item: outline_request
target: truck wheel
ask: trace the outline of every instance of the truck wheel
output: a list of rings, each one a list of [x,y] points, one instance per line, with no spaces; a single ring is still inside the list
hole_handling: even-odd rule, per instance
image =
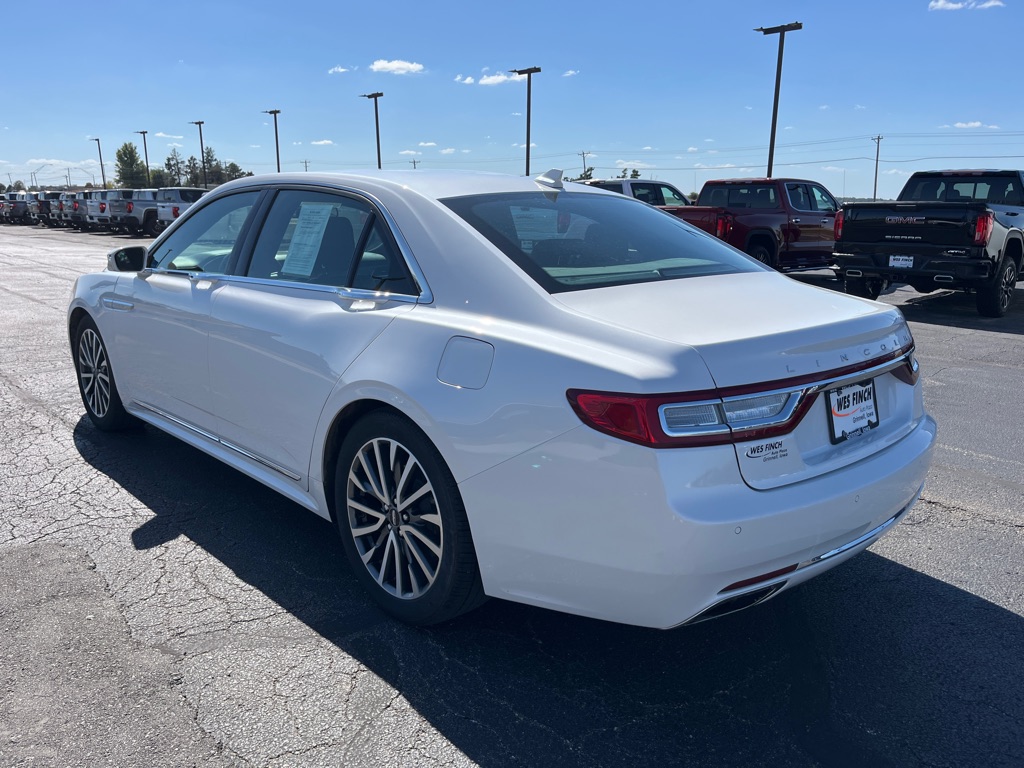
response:
[[[147,216],[147,217],[143,225],[142,230],[143,234],[150,237],[156,237],[159,232],[159,227],[157,218],[155,215]]]
[[[844,281],[844,289],[847,294],[869,299],[876,300],[882,291],[888,286],[888,281],[878,277],[872,278],[856,278],[846,277]]]
[[[776,267],[775,260],[771,251],[768,247],[760,243],[753,243],[747,247],[747,254],[768,267],[775,269]]]
[[[978,288],[976,300],[979,314],[986,317],[1001,317],[1005,315],[1012,302],[1018,277],[1017,265],[1011,257],[1004,257],[997,271],[995,279],[989,283]]]

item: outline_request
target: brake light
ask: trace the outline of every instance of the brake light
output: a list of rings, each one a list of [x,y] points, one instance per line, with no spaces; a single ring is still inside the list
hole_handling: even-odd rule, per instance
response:
[[[99,207],[99,209],[100,213],[104,213],[106,209],[106,203],[104,202],[100,202]]]
[[[79,207],[79,202],[76,200],[73,204],[73,209],[74,211],[78,211]]]
[[[994,215],[992,211],[986,211],[980,214],[976,220],[973,244],[979,246],[987,246],[993,230],[994,222]]]
[[[126,206],[126,210],[129,214],[133,212],[134,207],[132,202],[128,202]]]
[[[843,210],[839,210],[835,215],[834,224],[834,240],[837,241],[841,240],[845,216]]]
[[[726,215],[719,215],[716,222],[716,230],[715,235],[720,239],[725,240],[731,232],[732,222],[731,217]]]
[[[179,216],[180,210],[178,206],[173,206],[172,209],[173,218],[177,218]]]

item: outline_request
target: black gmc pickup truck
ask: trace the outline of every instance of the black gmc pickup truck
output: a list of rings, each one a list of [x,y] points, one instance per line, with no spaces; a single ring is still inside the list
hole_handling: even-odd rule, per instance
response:
[[[875,299],[888,282],[906,283],[924,294],[942,288],[975,291],[978,311],[983,316],[1002,317],[1012,303],[1024,253],[1024,176],[1017,170],[922,171],[911,175],[895,203],[849,203],[836,215],[834,261],[847,293]]]

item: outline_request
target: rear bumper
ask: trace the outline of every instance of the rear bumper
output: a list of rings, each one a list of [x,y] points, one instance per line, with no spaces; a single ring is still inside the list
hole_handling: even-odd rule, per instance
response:
[[[489,595],[600,619],[657,628],[669,628],[728,612],[723,600],[734,600],[737,608],[758,602],[824,572],[868,547],[909,510],[923,487],[935,440],[935,422],[925,415],[904,438],[866,459],[818,477],[766,491],[753,490],[741,479],[732,446],[657,451],[614,440],[582,427],[460,484],[480,562],[485,590]]]
[[[832,257],[842,276],[857,277],[879,277],[895,282],[907,282],[911,280],[941,284],[969,285],[987,282],[994,277],[994,262],[990,260],[977,248],[976,253],[959,257],[954,257],[944,254],[929,255],[920,253],[906,254],[895,254],[889,251],[872,253],[854,253],[837,251]],[[889,258],[894,255],[910,257],[913,261],[912,266],[892,267]]]

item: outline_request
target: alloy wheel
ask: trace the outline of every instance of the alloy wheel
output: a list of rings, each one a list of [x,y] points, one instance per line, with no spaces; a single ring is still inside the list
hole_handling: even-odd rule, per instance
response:
[[[375,438],[365,443],[356,453],[349,468],[346,498],[348,525],[360,559],[379,586],[392,596],[408,600],[419,598],[430,589],[440,570],[444,533],[438,503],[432,483],[417,458],[399,442],[386,438]]]
[[[81,334],[78,346],[78,367],[84,398],[88,407],[94,416],[102,418],[106,415],[110,407],[111,397],[111,386],[109,368],[106,353],[101,340],[96,332],[87,327]]]

